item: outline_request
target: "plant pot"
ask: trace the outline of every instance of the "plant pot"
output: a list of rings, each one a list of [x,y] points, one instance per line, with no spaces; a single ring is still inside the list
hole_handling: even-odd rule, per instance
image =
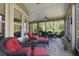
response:
[[[68,49],[69,48],[65,48],[63,49],[67,51]]]

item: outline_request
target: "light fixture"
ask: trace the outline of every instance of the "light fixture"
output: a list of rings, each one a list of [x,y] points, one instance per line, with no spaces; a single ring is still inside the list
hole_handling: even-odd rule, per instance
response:
[[[46,15],[44,19],[46,22],[47,18]]]
[[[35,4],[39,4],[41,3],[37,3]]]
[[[46,20],[48,19],[43,19]]]

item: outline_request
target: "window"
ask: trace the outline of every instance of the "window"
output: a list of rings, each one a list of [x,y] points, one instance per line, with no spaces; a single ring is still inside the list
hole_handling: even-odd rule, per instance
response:
[[[35,33],[37,32],[37,23],[31,23],[30,26],[30,32]]]
[[[33,24],[31,24],[29,25],[30,29],[30,32],[33,32]]]
[[[59,34],[60,34],[61,31],[64,31],[64,21],[54,21],[53,27],[55,29],[53,30],[55,34],[56,31],[58,35]]]
[[[0,39],[4,38],[5,36],[5,23],[4,22],[0,22]]]
[[[59,21],[59,29],[60,31],[64,30],[64,21]]]
[[[46,30],[47,32],[50,31],[53,33],[53,29],[54,25],[53,27],[53,22],[46,22]]]
[[[2,17],[4,16],[0,15],[0,39],[4,38],[5,36],[5,21],[1,20],[4,18]]]
[[[45,31],[45,22],[41,22],[40,24],[39,22],[39,30],[41,31]]]
[[[5,5],[6,4],[2,3],[0,5],[0,40],[3,38],[5,38]]]
[[[21,12],[20,12],[16,9],[14,9],[14,37],[21,37],[21,28],[22,28],[21,24],[22,20],[22,16]]]
[[[33,33],[36,33],[37,31],[37,23],[34,23],[33,26]]]
[[[30,32],[32,32],[32,33],[36,33],[37,31],[46,31],[46,32],[51,31],[52,33],[56,33],[57,32],[57,34],[60,34],[61,31],[64,31],[64,21],[61,20],[61,21],[40,22],[38,23],[38,27],[37,27],[37,23],[31,23],[29,25],[30,26]],[[38,28],[38,29],[37,28]]]
[[[57,32],[58,34],[59,30],[59,22],[58,21],[54,21],[54,25],[53,23],[54,29],[54,33]]]

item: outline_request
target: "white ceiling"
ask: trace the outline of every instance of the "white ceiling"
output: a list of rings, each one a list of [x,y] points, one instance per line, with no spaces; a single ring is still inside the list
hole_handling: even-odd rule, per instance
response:
[[[38,4],[34,3],[24,3],[24,5],[27,10],[29,14],[29,21],[42,20],[43,20],[45,16],[48,18],[56,18],[65,17],[65,16],[67,12],[68,6],[70,4],[58,3],[42,3]]]

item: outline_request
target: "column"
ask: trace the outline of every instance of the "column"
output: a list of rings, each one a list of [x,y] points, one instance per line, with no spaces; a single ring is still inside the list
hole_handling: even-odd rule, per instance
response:
[[[9,29],[10,31],[10,37],[14,37],[14,7],[12,3],[10,5],[10,23],[9,21],[10,25]]]
[[[75,27],[76,29],[75,24],[76,17],[75,12],[75,4],[73,4],[72,7],[72,43],[71,41],[72,45],[72,51],[75,47],[75,34],[76,36]]]
[[[21,36],[23,39],[24,35],[24,16],[22,12],[22,22],[21,27],[22,25],[21,32]]]
[[[66,36],[66,20],[64,20],[64,26],[65,38]]]
[[[29,32],[29,17],[27,17],[27,32]]]
[[[8,3],[6,3],[5,6],[5,37],[9,37],[9,10],[10,12],[9,7],[10,7]]]

